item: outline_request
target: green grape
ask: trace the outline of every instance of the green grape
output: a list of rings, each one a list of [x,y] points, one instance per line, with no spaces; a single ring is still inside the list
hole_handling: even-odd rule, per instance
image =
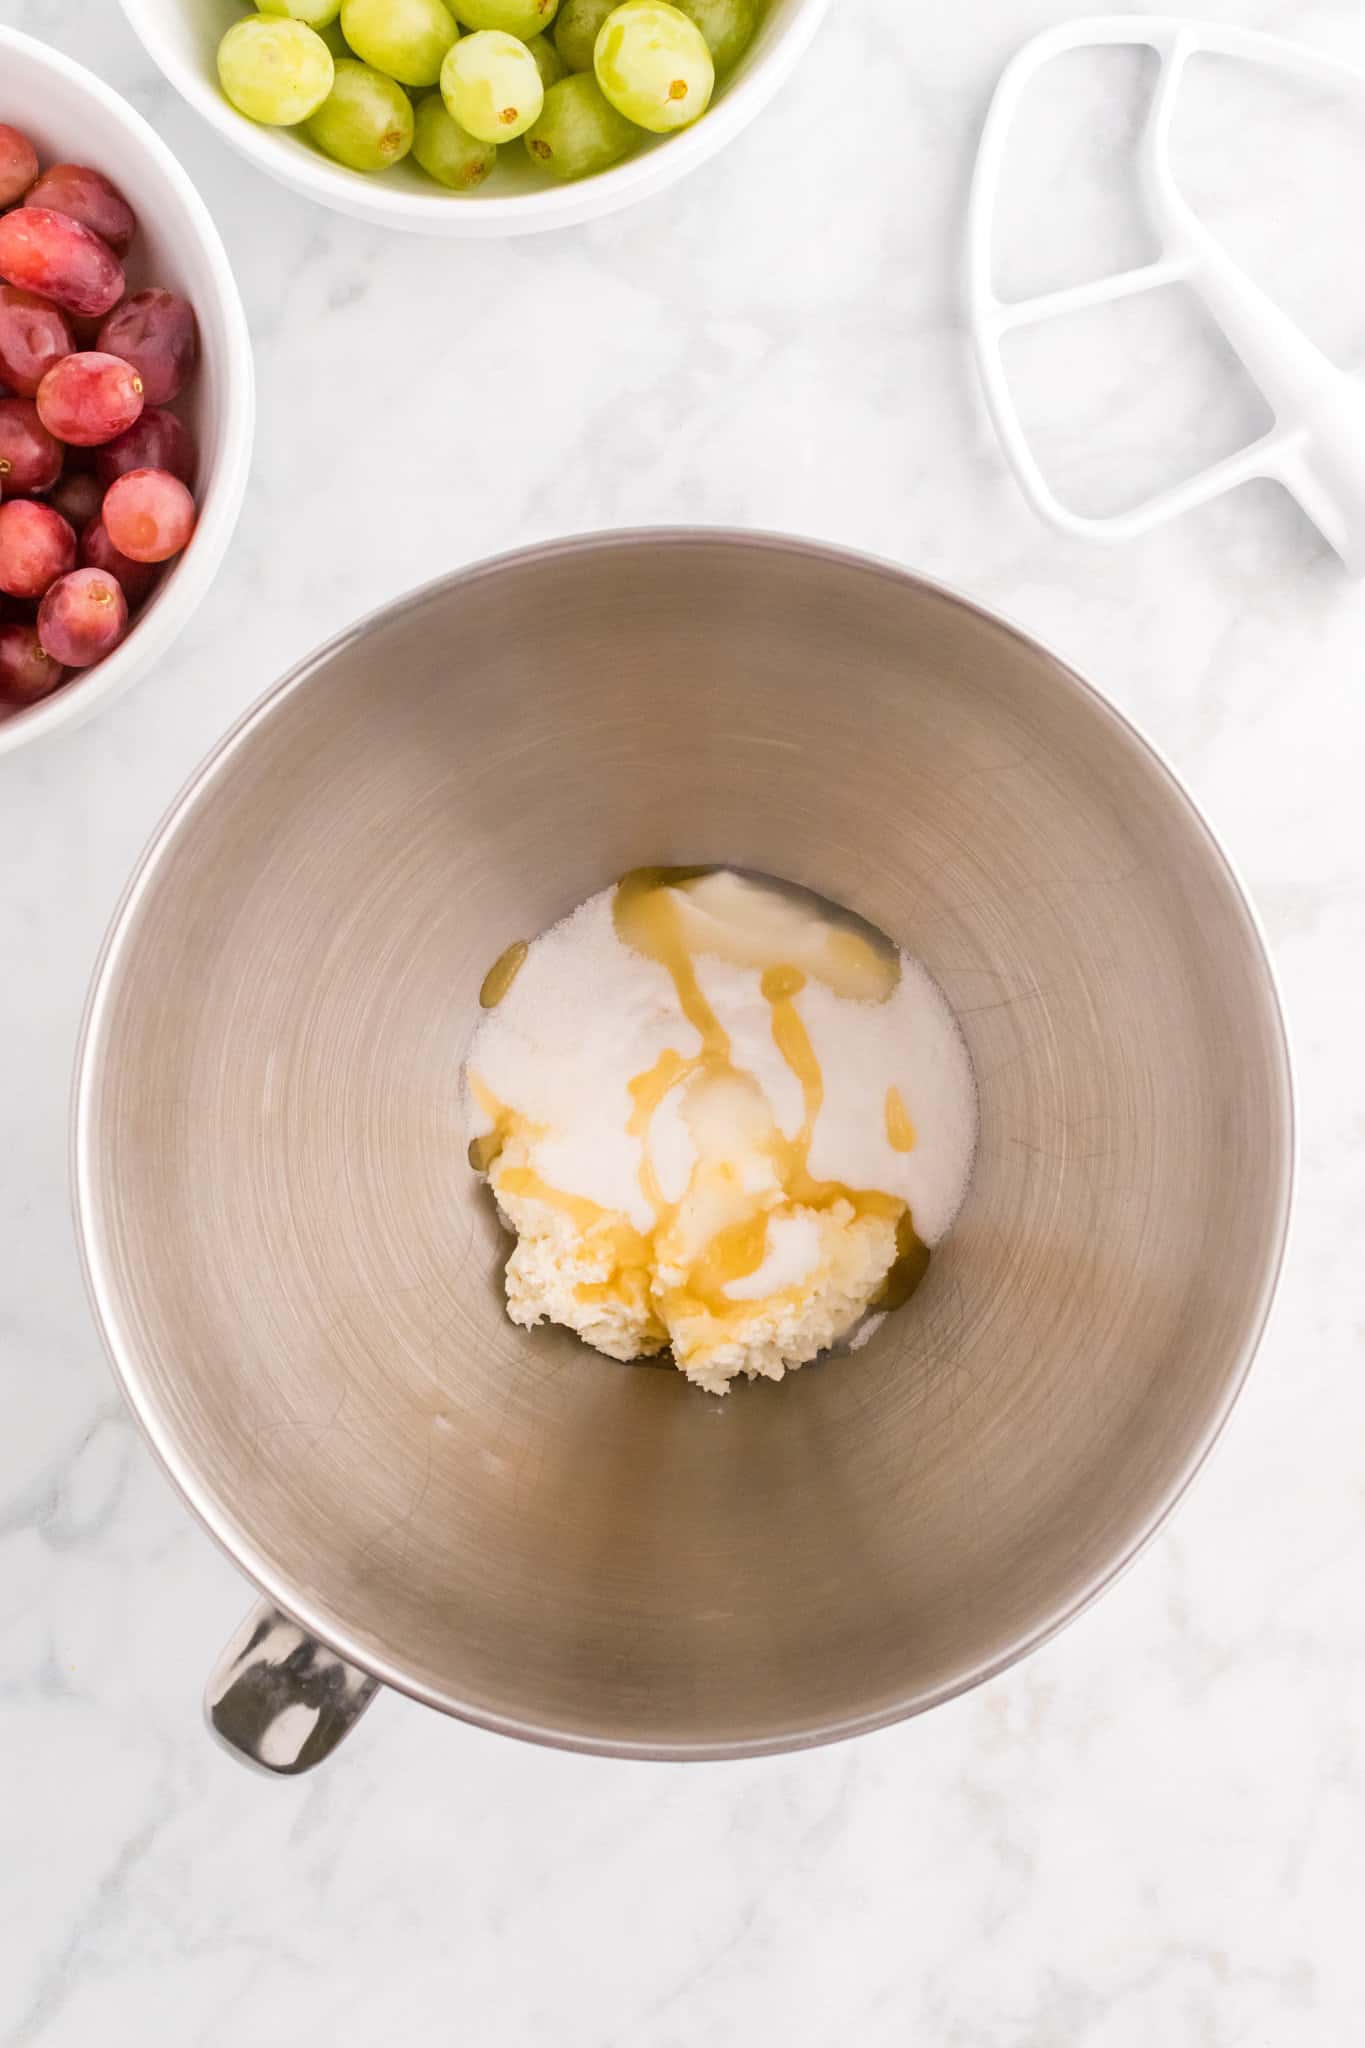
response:
[[[542,113],[523,138],[531,158],[557,179],[568,181],[603,171],[626,155],[638,142],[638,130],[608,102],[591,73],[573,73],[545,91]]]
[[[333,90],[308,123],[308,134],[329,156],[352,169],[369,172],[385,169],[406,155],[413,144],[414,111],[401,86],[390,77],[352,58],[336,62]]]
[[[526,46],[535,60],[544,88],[557,82],[565,75],[567,68],[549,35],[541,34],[530,39]]]
[[[687,125],[704,113],[714,85],[714,65],[703,35],[689,18],[663,0],[627,0],[609,15],[597,37],[594,53],[595,75],[607,99],[632,122],[652,132],[666,133]]]
[[[471,30],[495,30],[511,34],[525,41],[546,29],[555,17],[558,0],[456,0],[460,20]]]
[[[333,82],[333,59],[321,37],[303,23],[289,19],[269,19],[257,14],[230,27],[217,48],[217,67],[224,93],[238,110],[255,121],[268,125],[291,126],[306,120],[327,97]]]
[[[417,163],[434,179],[453,190],[472,190],[484,181],[494,167],[497,152],[494,146],[469,134],[450,116],[440,93],[436,90],[422,99],[416,107],[412,154]]]
[[[346,40],[358,58],[402,84],[424,87],[436,84],[444,57],[460,33],[455,20],[441,0],[341,0],[341,25]]]
[[[509,140],[527,131],[542,109],[544,90],[537,65],[524,41],[500,31],[477,31],[462,38],[448,53],[439,78],[441,93],[451,117],[470,134],[484,141]]]
[[[723,74],[733,67],[752,41],[757,25],[756,0],[673,0],[673,4],[693,21],[701,32],[709,48],[717,74]]]
[[[340,10],[341,0],[255,0],[259,13],[266,16],[292,18],[315,30],[322,30],[337,20]]]
[[[597,35],[608,16],[620,0],[562,0],[552,31],[556,48],[568,69],[574,72],[591,72],[593,68],[593,52]]]

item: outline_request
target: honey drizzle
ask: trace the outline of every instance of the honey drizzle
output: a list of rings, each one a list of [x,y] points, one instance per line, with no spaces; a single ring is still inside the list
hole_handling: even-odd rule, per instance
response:
[[[617,886],[612,915],[621,943],[662,965],[670,976],[680,1008],[701,1042],[691,1056],[667,1047],[652,1066],[628,1082],[632,1108],[626,1129],[641,1142],[640,1187],[656,1223],[644,1234],[590,1200],[553,1187],[529,1166],[509,1166],[499,1179],[507,1193],[535,1199],[567,1216],[592,1250],[611,1257],[608,1278],[577,1285],[579,1300],[620,1301],[649,1313],[652,1333],[663,1343],[670,1323],[706,1313],[731,1335],[778,1299],[799,1294],[801,1282],[764,1302],[734,1300],[726,1290],[759,1269],[766,1255],[770,1214],[797,1206],[823,1213],[844,1202],[857,1218],[876,1217],[895,1223],[898,1254],[873,1306],[890,1309],[906,1301],[928,1269],[929,1252],[915,1233],[907,1204],[897,1196],[812,1177],[808,1157],[824,1096],[823,1072],[796,1002],[808,975],[794,964],[765,964],[737,942],[722,957],[761,970],[760,990],[770,1009],[773,1042],[802,1090],[802,1128],[790,1140],[774,1122],[765,1141],[782,1195],[716,1231],[679,1284],[660,1292],[649,1287],[660,1241],[683,1206],[664,1197],[647,1143],[651,1121],[668,1094],[699,1076],[752,1080],[733,1063],[731,1041],[702,988],[685,928],[680,892],[710,871],[703,868],[648,868],[630,871]],[[512,1136],[534,1137],[534,1126],[499,1102],[471,1074],[471,1086],[493,1129],[469,1145],[470,1164],[487,1174]],[[871,944],[852,932],[835,932],[826,947],[826,971],[818,977],[841,993],[842,969],[866,982]],[[898,1151],[912,1148],[915,1134],[896,1088],[886,1096],[887,1139]],[[512,965],[492,1001],[505,994],[527,953],[521,943],[497,961],[483,984],[486,991],[509,961]],[[729,1168],[711,1168],[724,1180]]]
[[[497,1006],[509,991],[529,953],[529,943],[519,939],[507,947],[489,969],[482,982],[479,994],[479,1005],[486,1010]]]
[[[884,1108],[885,1131],[888,1143],[896,1152],[907,1153],[915,1148],[917,1140],[917,1134],[899,1089],[894,1084],[887,1089]]]
[[[502,1170],[497,1191],[538,1201],[569,1218],[580,1235],[588,1255],[605,1261],[608,1270],[602,1282],[580,1282],[575,1290],[582,1301],[619,1301],[649,1317],[645,1339],[659,1348],[667,1341],[667,1330],[654,1313],[649,1294],[654,1251],[651,1240],[615,1211],[549,1183],[531,1166],[511,1164]],[[471,1069],[468,1080],[479,1107],[490,1120],[493,1129],[471,1141],[468,1154],[472,1168],[487,1175],[513,1140],[529,1144],[543,1134],[542,1128],[496,1097]]]

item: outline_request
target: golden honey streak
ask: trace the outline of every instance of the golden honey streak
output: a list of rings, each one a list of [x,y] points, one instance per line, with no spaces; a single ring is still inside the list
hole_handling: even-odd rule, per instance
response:
[[[672,1048],[666,1048],[653,1067],[634,1077],[627,1086],[634,1105],[627,1127],[630,1135],[641,1141],[640,1186],[656,1217],[662,1214],[667,1206],[658,1183],[648,1145],[649,1126],[656,1111],[666,1097],[693,1069],[695,1063]]]
[[[794,1001],[806,978],[788,967],[766,970],[760,986],[772,1009],[774,1042],[803,1088],[804,1116],[801,1131],[794,1141],[778,1140],[782,1150],[780,1176],[788,1200],[812,1210],[825,1212],[841,1201],[850,1205],[855,1216],[873,1216],[896,1222],[897,1259],[878,1298],[877,1306],[899,1306],[920,1282],[929,1254],[915,1233],[904,1200],[881,1191],[856,1189],[845,1183],[814,1180],[809,1171],[808,1160],[816,1120],[823,1102],[823,1074]],[[893,1292],[899,1296],[894,1303],[886,1298]],[[914,1280],[906,1286],[911,1271],[916,1269]]]
[[[525,1118],[495,1097],[473,1070],[468,1075],[470,1088],[481,1111],[490,1121],[491,1129],[471,1140],[468,1149],[469,1164],[476,1171],[487,1175],[510,1139],[515,1135],[530,1137],[535,1135],[535,1127]]]
[[[575,1227],[590,1255],[595,1254],[609,1267],[604,1281],[580,1283],[576,1291],[582,1300],[621,1300],[651,1317],[647,1337],[657,1351],[666,1342],[667,1332],[652,1312],[649,1296],[653,1257],[652,1239],[639,1232],[625,1218],[589,1199],[554,1186],[529,1165],[508,1165],[498,1174],[498,1191],[536,1201],[565,1216]],[[481,1110],[492,1121],[492,1130],[471,1141],[468,1154],[472,1168],[488,1175],[513,1141],[531,1142],[541,1134],[540,1128],[509,1106],[499,1101],[472,1070],[469,1083]]]
[[[629,872],[618,885],[613,906],[613,918],[617,934],[626,945],[663,965],[672,978],[680,1007],[703,1041],[700,1054],[688,1065],[693,1070],[709,1056],[719,1065],[729,1063],[731,1042],[701,990],[692,954],[686,942],[678,893],[688,882],[702,878],[709,871],[703,868],[643,868]]]
[[[899,1090],[894,1084],[887,1089],[884,1108],[884,1121],[888,1143],[896,1152],[907,1153],[915,1148],[918,1135]]]
[[[643,1140],[640,1186],[656,1217],[656,1232],[670,1221],[680,1205],[664,1204],[647,1148],[648,1121],[670,1090],[702,1070],[738,1072],[730,1063],[730,1041],[701,988],[685,925],[685,887],[707,870],[658,868],[634,870],[619,883],[612,911],[619,938],[669,971],[681,1009],[703,1042],[691,1060],[671,1051],[628,1085],[636,1106],[629,1129]],[[771,1010],[774,1043],[802,1089],[803,1123],[795,1140],[787,1140],[774,1124],[769,1143],[774,1168],[787,1204],[822,1212],[846,1202],[855,1216],[877,1216],[897,1224],[897,1258],[881,1294],[887,1307],[907,1299],[927,1268],[928,1252],[913,1230],[906,1204],[893,1195],[812,1179],[807,1162],[824,1094],[823,1072],[794,999],[806,985],[807,973],[790,963],[765,964],[761,953],[735,934],[721,956],[736,964],[761,970],[761,991]],[[766,1249],[769,1211],[761,1208],[715,1236],[681,1287],[668,1292],[665,1310],[681,1310],[694,1301],[731,1326],[757,1313],[755,1305],[728,1298],[727,1285],[758,1270]],[[816,972],[838,993],[848,993],[851,981],[860,995],[879,982],[888,995],[899,977],[899,965],[854,931],[833,931]],[[903,1128],[915,1139],[898,1093]]]
[[[824,1096],[824,1075],[796,1003],[811,972],[837,993],[858,1000],[886,1000],[900,976],[899,961],[853,930],[827,930],[816,945],[799,945],[807,965],[771,960],[772,934],[698,925],[687,899],[688,886],[710,870],[657,868],[632,871],[617,885],[612,918],[621,943],[666,968],[682,1013],[701,1042],[690,1056],[670,1047],[627,1084],[632,1106],[626,1129],[640,1142],[639,1184],[655,1223],[646,1233],[590,1200],[554,1187],[529,1165],[511,1162],[499,1170],[498,1190],[540,1203],[564,1215],[608,1270],[605,1279],[576,1285],[580,1301],[620,1301],[649,1315],[648,1343],[662,1349],[670,1325],[703,1314],[730,1336],[784,1295],[799,1297],[802,1282],[762,1300],[735,1300],[728,1288],[758,1271],[766,1258],[772,1217],[801,1210],[826,1215],[842,1206],[852,1219],[877,1218],[896,1227],[896,1256],[875,1306],[898,1307],[923,1277],[929,1255],[914,1230],[906,1203],[893,1194],[813,1178],[808,1160]],[[648,1144],[652,1119],[674,1089],[732,1084],[757,1096],[752,1076],[733,1063],[731,1040],[702,989],[696,964],[700,950],[759,973],[761,992],[770,1009],[773,1042],[802,1090],[801,1130],[788,1139],[764,1107],[768,1126],[758,1141],[778,1187],[747,1198],[729,1161],[698,1156],[682,1200],[669,1202],[660,1187]],[[660,1268],[678,1267],[678,1245],[669,1241],[686,1202],[702,1188],[733,1214],[687,1262],[680,1278],[665,1286]],[[513,1139],[540,1135],[519,1113],[496,1101],[472,1074],[473,1091],[493,1129],[470,1145],[470,1163],[487,1174]],[[886,1104],[888,1137],[899,1150],[914,1144],[913,1127],[894,1088]],[[498,1001],[521,965],[525,949],[510,948],[485,981]]]
[[[529,942],[519,940],[508,946],[490,968],[484,978],[479,993],[479,1004],[484,1009],[491,1009],[497,1006],[509,991],[529,953]]]

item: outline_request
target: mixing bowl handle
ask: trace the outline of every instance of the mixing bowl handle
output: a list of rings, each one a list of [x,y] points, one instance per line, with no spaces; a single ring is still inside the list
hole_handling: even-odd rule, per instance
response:
[[[272,1774],[293,1775],[306,1771],[329,1756],[365,1711],[379,1688],[379,1681],[338,1657],[273,1605],[262,1600],[252,1610],[223,1653],[206,1687],[205,1704],[209,1725],[225,1746]]]

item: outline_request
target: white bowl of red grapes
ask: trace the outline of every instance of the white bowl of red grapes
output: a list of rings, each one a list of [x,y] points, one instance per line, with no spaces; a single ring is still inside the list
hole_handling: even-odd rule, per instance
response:
[[[242,309],[217,232],[183,171],[141,117],[81,67],[13,31],[0,30],[0,753],[89,712],[151,666],[192,611],[217,570],[240,505],[250,454],[253,410],[250,350]]]
[[[811,37],[830,0],[253,0],[122,0],[129,20],[171,81],[243,154],[299,192],[375,223],[431,233],[504,235],[568,224],[613,210],[675,181],[734,136],[780,86]]]

